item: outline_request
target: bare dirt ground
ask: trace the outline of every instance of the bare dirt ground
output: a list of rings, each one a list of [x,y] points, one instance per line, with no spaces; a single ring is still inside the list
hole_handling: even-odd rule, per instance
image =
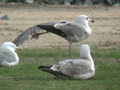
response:
[[[101,6],[85,7],[81,7],[73,6],[69,7],[61,6],[24,6],[19,6],[15,5],[17,6],[0,6],[0,16],[5,15],[3,14],[8,14],[9,18],[9,20],[8,21],[0,20],[0,43],[4,42],[5,41],[9,41],[14,40],[17,36],[28,28],[34,25],[38,24],[42,22],[54,21],[63,20],[74,20],[75,17],[82,14],[85,14],[95,19],[95,23],[90,23],[90,25],[93,30],[92,34],[89,39],[86,40],[81,43],[89,43],[87,44],[103,47],[118,47],[120,43],[120,7],[107,7]],[[60,37],[53,34],[44,34],[46,35],[42,35],[38,40],[29,40],[21,46],[27,48],[31,47],[33,48],[37,47],[41,48],[46,47],[55,47],[59,46],[64,47],[68,45],[67,41]],[[80,43],[77,43],[73,45],[76,47],[80,45]]]

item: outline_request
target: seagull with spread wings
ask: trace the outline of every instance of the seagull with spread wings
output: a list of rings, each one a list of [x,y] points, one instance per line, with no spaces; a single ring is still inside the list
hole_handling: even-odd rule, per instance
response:
[[[25,43],[23,42],[29,39],[29,36],[32,36],[32,38],[38,38],[40,35],[50,32],[52,33],[60,36],[67,40],[69,43],[69,54],[71,54],[71,49],[72,43],[80,42],[81,41],[86,39],[91,35],[92,31],[92,30],[88,24],[90,22],[94,22],[94,20],[89,18],[87,17],[89,16],[83,15],[79,15],[81,16],[77,16],[73,22],[71,21],[64,21],[52,22],[42,23],[29,28],[18,36],[13,42],[14,43],[18,46],[19,45]]]

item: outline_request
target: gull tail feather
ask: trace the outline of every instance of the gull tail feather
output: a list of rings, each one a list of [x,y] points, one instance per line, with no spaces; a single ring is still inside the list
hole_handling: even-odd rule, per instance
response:
[[[66,77],[70,77],[66,75],[61,72],[55,71],[54,71],[50,68],[53,66],[39,66],[38,69],[43,70],[41,71],[47,72],[56,76],[57,77],[63,76]]]

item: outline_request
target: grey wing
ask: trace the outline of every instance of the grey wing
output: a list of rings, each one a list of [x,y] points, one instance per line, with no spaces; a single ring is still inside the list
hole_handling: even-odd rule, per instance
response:
[[[15,61],[15,57],[13,53],[11,53],[8,49],[2,48],[0,48],[0,64],[4,61],[6,61],[10,63],[11,62]]]
[[[55,28],[59,29],[65,33],[70,36],[79,35],[79,36],[83,35],[83,34],[85,30],[83,29],[85,28],[73,22],[65,21],[63,22],[55,23],[57,24],[53,26],[55,26]]]
[[[33,38],[38,38],[39,35],[37,35],[40,31],[44,31],[42,29],[37,26],[32,26],[34,27],[29,28],[25,31],[22,33],[12,41],[14,43],[18,46],[22,44],[27,40],[28,40],[30,36],[35,37]]]
[[[66,75],[71,76],[78,75],[82,74],[80,75],[85,74],[90,71],[90,67],[89,62],[87,63],[83,61],[76,61],[72,60],[74,61],[70,61],[66,63],[63,65],[62,64],[60,68],[59,66],[59,70]],[[77,62],[77,63],[76,64],[76,62]]]
[[[65,38],[67,36],[64,34],[65,33],[60,30],[55,28],[54,29],[54,24],[56,24],[56,22],[49,22],[47,23],[42,23],[40,24],[27,29],[27,30],[22,33],[14,40],[13,39],[13,44],[14,42],[17,46],[22,44],[27,40],[29,39],[29,36],[32,36],[32,38],[36,38],[36,39],[40,36],[38,35],[44,34],[50,32]]]

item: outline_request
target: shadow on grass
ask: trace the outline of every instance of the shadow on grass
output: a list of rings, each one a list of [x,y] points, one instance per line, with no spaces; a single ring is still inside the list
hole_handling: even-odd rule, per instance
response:
[[[12,76],[12,79],[16,80],[14,81],[27,80],[34,80],[47,81],[58,81],[56,80],[62,81],[60,80],[64,81],[69,80],[73,80],[78,81],[76,80],[80,81],[78,80],[82,81],[84,79],[75,79],[68,77],[61,76],[57,77],[53,75],[46,72],[39,72],[42,74],[38,75],[39,74],[35,75],[29,75],[25,76],[27,75],[21,76],[17,76],[19,75]],[[96,76],[93,77],[85,80],[91,80],[89,81],[93,80],[97,80]]]
[[[29,76],[25,76],[23,77],[13,77],[13,79],[17,81],[24,80],[36,80],[45,81],[49,80],[47,81],[51,80],[55,80],[55,78],[49,77],[41,77],[43,76],[40,77],[36,76],[38,77]]]

